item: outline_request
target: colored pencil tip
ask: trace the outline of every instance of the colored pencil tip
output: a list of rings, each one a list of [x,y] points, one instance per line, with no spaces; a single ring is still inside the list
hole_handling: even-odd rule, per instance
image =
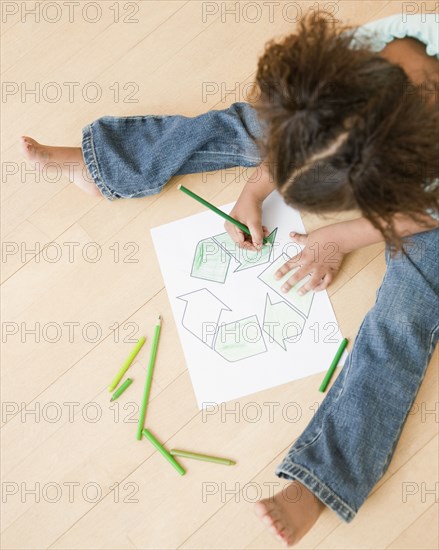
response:
[[[157,324],[161,325],[161,315],[159,315],[157,320]]]
[[[182,185],[180,184],[178,184],[177,188],[179,191]]]

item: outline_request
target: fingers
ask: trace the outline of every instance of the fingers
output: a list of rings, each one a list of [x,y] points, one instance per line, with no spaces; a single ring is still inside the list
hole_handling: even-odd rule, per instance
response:
[[[256,223],[254,224],[250,224],[248,225],[251,235],[252,244],[253,244],[255,248],[259,250],[262,247],[264,234],[263,229],[261,225]]]
[[[310,279],[303,285],[302,285],[298,291],[298,294],[302,296],[303,295],[310,291],[315,290],[318,285],[322,282],[322,274],[320,273],[313,273]]]
[[[253,245],[251,241],[247,240],[244,240],[239,246],[240,248],[252,251],[257,251],[257,248]]]
[[[298,291],[298,295],[304,295],[310,291],[319,292],[326,289],[329,286],[333,279],[333,276],[330,274],[325,274],[322,278],[321,273],[317,274],[313,274],[309,281],[306,282]]]
[[[281,293],[287,293],[295,286],[299,287],[298,283],[303,279],[307,278],[297,291],[300,296],[312,291],[318,292],[326,289],[332,281],[337,270],[336,268],[330,267],[315,259],[313,254],[308,252],[313,248],[308,249],[308,242],[309,236],[305,234],[290,232],[290,239],[304,246],[303,250],[282,265],[275,273],[274,278],[278,280],[288,277],[283,283],[281,287]]]
[[[320,282],[314,289],[314,291],[318,292],[326,289],[330,285],[333,280],[333,275],[329,274],[326,274],[322,280]]]
[[[276,271],[274,275],[275,279],[279,280],[294,268],[302,257],[302,252],[300,252],[294,256],[284,264]],[[304,244],[305,245],[308,238],[308,234],[301,234],[294,232],[290,232],[290,238],[294,241],[300,244]]]
[[[239,246],[243,245],[245,241],[245,237],[243,232],[237,227],[229,222],[225,222],[225,228],[227,232],[234,242]]]
[[[251,224],[248,225],[250,231],[250,235],[248,235],[242,231],[235,225],[227,221],[224,225],[226,230],[234,242],[241,248],[252,250],[260,250],[263,245],[263,238],[269,234],[268,228],[265,226],[261,226],[257,223]]]
[[[277,270],[274,274],[274,278],[277,280],[281,279],[284,276],[288,273],[295,267],[297,267],[297,263],[300,259],[300,254],[299,254],[295,256],[294,256],[290,259]]]
[[[295,273],[284,282],[280,290],[284,293],[288,292],[291,288],[297,284],[297,283],[308,275],[309,275],[309,267],[305,266],[303,266],[296,270]]]
[[[307,241],[308,237],[308,235],[306,234],[302,234],[294,232],[291,232],[289,235],[292,240],[298,243],[303,244],[305,245]]]

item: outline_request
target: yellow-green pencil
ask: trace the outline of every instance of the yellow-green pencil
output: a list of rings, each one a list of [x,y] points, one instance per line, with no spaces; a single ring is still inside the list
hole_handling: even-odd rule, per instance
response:
[[[138,353],[144,344],[146,339],[143,335],[138,341],[128,357],[122,366],[113,379],[111,383],[108,388],[108,391],[111,392],[115,389]]]
[[[235,461],[228,459],[211,456],[177,449],[171,449],[170,452],[171,455],[186,458],[209,462],[226,465],[235,465],[236,463]]]

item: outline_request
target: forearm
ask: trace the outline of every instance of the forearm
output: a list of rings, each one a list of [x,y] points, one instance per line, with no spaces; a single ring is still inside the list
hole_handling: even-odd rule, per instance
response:
[[[245,199],[249,198],[261,204],[267,196],[276,188],[275,184],[269,172],[267,164],[263,161],[257,168],[245,185],[240,197],[241,198]]]
[[[337,223],[324,228],[328,233],[330,240],[338,244],[342,252],[347,253],[359,248],[384,241],[382,234],[365,218],[358,218],[358,219]],[[397,215],[394,221],[396,230],[399,236],[403,237],[414,234],[433,229],[438,227],[438,222],[426,214],[422,224],[416,222],[407,216]]]

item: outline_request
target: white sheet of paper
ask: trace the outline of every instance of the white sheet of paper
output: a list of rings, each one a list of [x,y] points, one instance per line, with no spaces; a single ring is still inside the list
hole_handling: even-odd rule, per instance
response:
[[[301,248],[289,239],[290,231],[304,232],[304,227],[299,213],[285,204],[277,192],[273,192],[264,202],[263,223],[271,230],[278,229],[270,252],[248,254],[230,243],[224,229],[224,220],[213,212],[208,211],[155,228],[151,232],[190,374],[199,408],[221,403],[323,371],[327,370],[338,348],[342,338],[328,295],[324,291],[300,297],[296,293],[303,281],[284,296],[279,290],[282,282],[275,282],[271,274],[290,257],[300,252]],[[329,260],[333,249],[318,251]],[[234,204],[219,207],[229,213]]]

